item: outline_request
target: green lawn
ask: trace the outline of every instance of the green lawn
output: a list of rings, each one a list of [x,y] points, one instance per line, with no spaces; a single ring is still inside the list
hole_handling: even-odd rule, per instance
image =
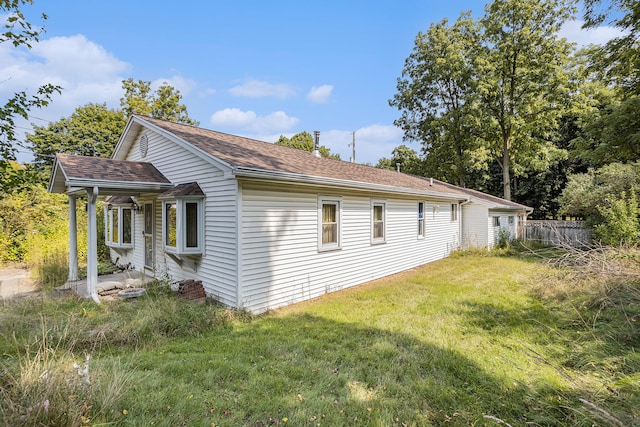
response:
[[[5,303],[0,319],[0,346],[3,350],[0,404],[0,422],[43,424],[214,426],[459,425],[640,425],[639,300],[626,304],[624,316],[600,307],[581,305],[586,300],[543,298],[533,291],[548,273],[539,263],[519,256],[458,255],[385,279],[255,317],[211,305],[188,305],[161,289],[151,290],[149,297],[100,305],[74,300]],[[52,396],[52,384],[38,385],[52,377],[51,372],[58,372],[60,395],[67,395],[65,413],[53,414],[54,397],[45,412],[40,403]],[[82,362],[89,353],[91,385],[83,385],[70,365]]]

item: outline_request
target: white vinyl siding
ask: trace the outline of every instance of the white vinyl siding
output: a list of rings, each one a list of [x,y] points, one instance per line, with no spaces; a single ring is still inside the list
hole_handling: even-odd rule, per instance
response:
[[[223,171],[217,168],[210,162],[162,136],[151,131],[146,131],[148,138],[148,151],[146,157],[142,159],[137,140],[131,147],[125,160],[152,162],[173,184],[197,182],[206,196],[203,201],[204,223],[205,232],[202,255],[199,259],[196,272],[180,266],[163,252],[164,231],[162,227],[162,203],[155,202],[155,229],[156,278],[169,277],[172,282],[188,279],[201,280],[207,293],[226,305],[237,306],[236,269],[237,258],[236,249],[236,217],[237,183],[235,179],[224,176]],[[130,262],[136,270],[143,271],[144,261],[144,236],[140,233],[135,233],[134,251],[119,260],[119,264]],[[135,230],[144,230],[144,214],[135,214]],[[139,200],[154,200],[155,195],[140,195]]]
[[[323,294],[356,285],[445,257],[458,245],[458,225],[451,222],[448,202],[442,202],[435,216],[429,215],[425,222],[429,231],[425,239],[416,239],[416,200],[386,199],[386,245],[371,245],[371,198],[367,196],[335,194],[341,201],[341,251],[318,251],[318,242],[309,236],[318,236],[318,206],[319,194],[300,187],[297,190],[245,183],[243,187],[241,227],[243,308],[258,312],[313,298]],[[428,200],[426,205],[428,213],[437,203]]]
[[[489,234],[490,224],[487,224],[489,211],[488,208],[482,205],[474,203],[462,205],[462,227],[463,247],[467,248],[472,247],[484,247],[494,240],[489,240]]]
[[[508,233],[508,239],[511,240],[515,239],[517,234],[517,226],[518,222],[517,213],[507,212],[502,212],[495,210],[491,210],[490,213],[492,222],[490,225],[490,231],[493,231],[493,238],[489,241],[494,245],[498,243],[500,233]],[[499,220],[499,226],[497,223]]]

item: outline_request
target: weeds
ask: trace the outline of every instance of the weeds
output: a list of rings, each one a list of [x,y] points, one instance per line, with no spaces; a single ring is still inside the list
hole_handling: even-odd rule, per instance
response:
[[[104,418],[110,416],[129,380],[131,374],[120,366],[116,369],[108,370],[103,366],[90,370],[90,357],[87,353],[82,364],[75,363],[74,354],[64,347],[64,337],[70,333],[70,328],[65,328],[61,337],[51,333],[43,317],[41,327],[41,336],[27,345],[12,358],[4,358],[0,372],[0,418],[4,425],[39,426],[47,425],[56,426],[84,425],[90,422],[93,417]]]

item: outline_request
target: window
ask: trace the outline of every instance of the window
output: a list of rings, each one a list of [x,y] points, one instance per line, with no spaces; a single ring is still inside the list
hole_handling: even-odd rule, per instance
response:
[[[341,243],[340,238],[341,206],[341,201],[338,199],[330,199],[321,197],[318,202],[319,228],[319,236],[318,240],[319,244],[319,250],[326,250],[339,249]]]
[[[509,225],[513,225],[514,223],[514,216],[509,216],[508,219],[508,223]]]
[[[500,227],[500,217],[498,216],[494,216],[493,219],[493,226],[496,227]]]
[[[177,199],[163,201],[163,211],[164,249],[168,252],[177,254],[194,255],[198,255],[202,254],[203,247],[202,243],[203,239],[203,224],[202,199]]]
[[[457,221],[458,215],[458,205],[456,204],[451,204],[451,221]]]
[[[425,214],[424,207],[424,202],[418,202],[418,237],[424,237],[425,231],[425,219],[424,212]]]
[[[107,208],[107,213],[106,217],[107,223],[106,230],[106,242],[107,246],[118,248],[133,248],[133,242],[132,238],[133,234],[133,209],[129,206],[121,206],[109,205]]]
[[[372,201],[372,243],[384,243],[386,240],[386,206],[384,202]]]

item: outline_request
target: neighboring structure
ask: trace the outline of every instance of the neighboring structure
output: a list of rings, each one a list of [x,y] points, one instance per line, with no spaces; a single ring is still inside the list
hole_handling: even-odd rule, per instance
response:
[[[494,246],[500,229],[508,230],[510,237],[516,237],[518,221],[525,220],[530,208],[489,195],[426,178],[320,157],[300,150],[147,117],[131,117],[111,159],[57,154],[48,191],[70,195],[70,280],[77,278],[75,197],[88,196],[89,226],[88,287],[93,290],[97,281],[95,202],[99,196],[112,196],[105,202],[106,238],[114,260],[160,278],[169,277],[172,281],[201,280],[208,295],[227,305],[258,313],[376,279],[442,258],[461,246]]]

